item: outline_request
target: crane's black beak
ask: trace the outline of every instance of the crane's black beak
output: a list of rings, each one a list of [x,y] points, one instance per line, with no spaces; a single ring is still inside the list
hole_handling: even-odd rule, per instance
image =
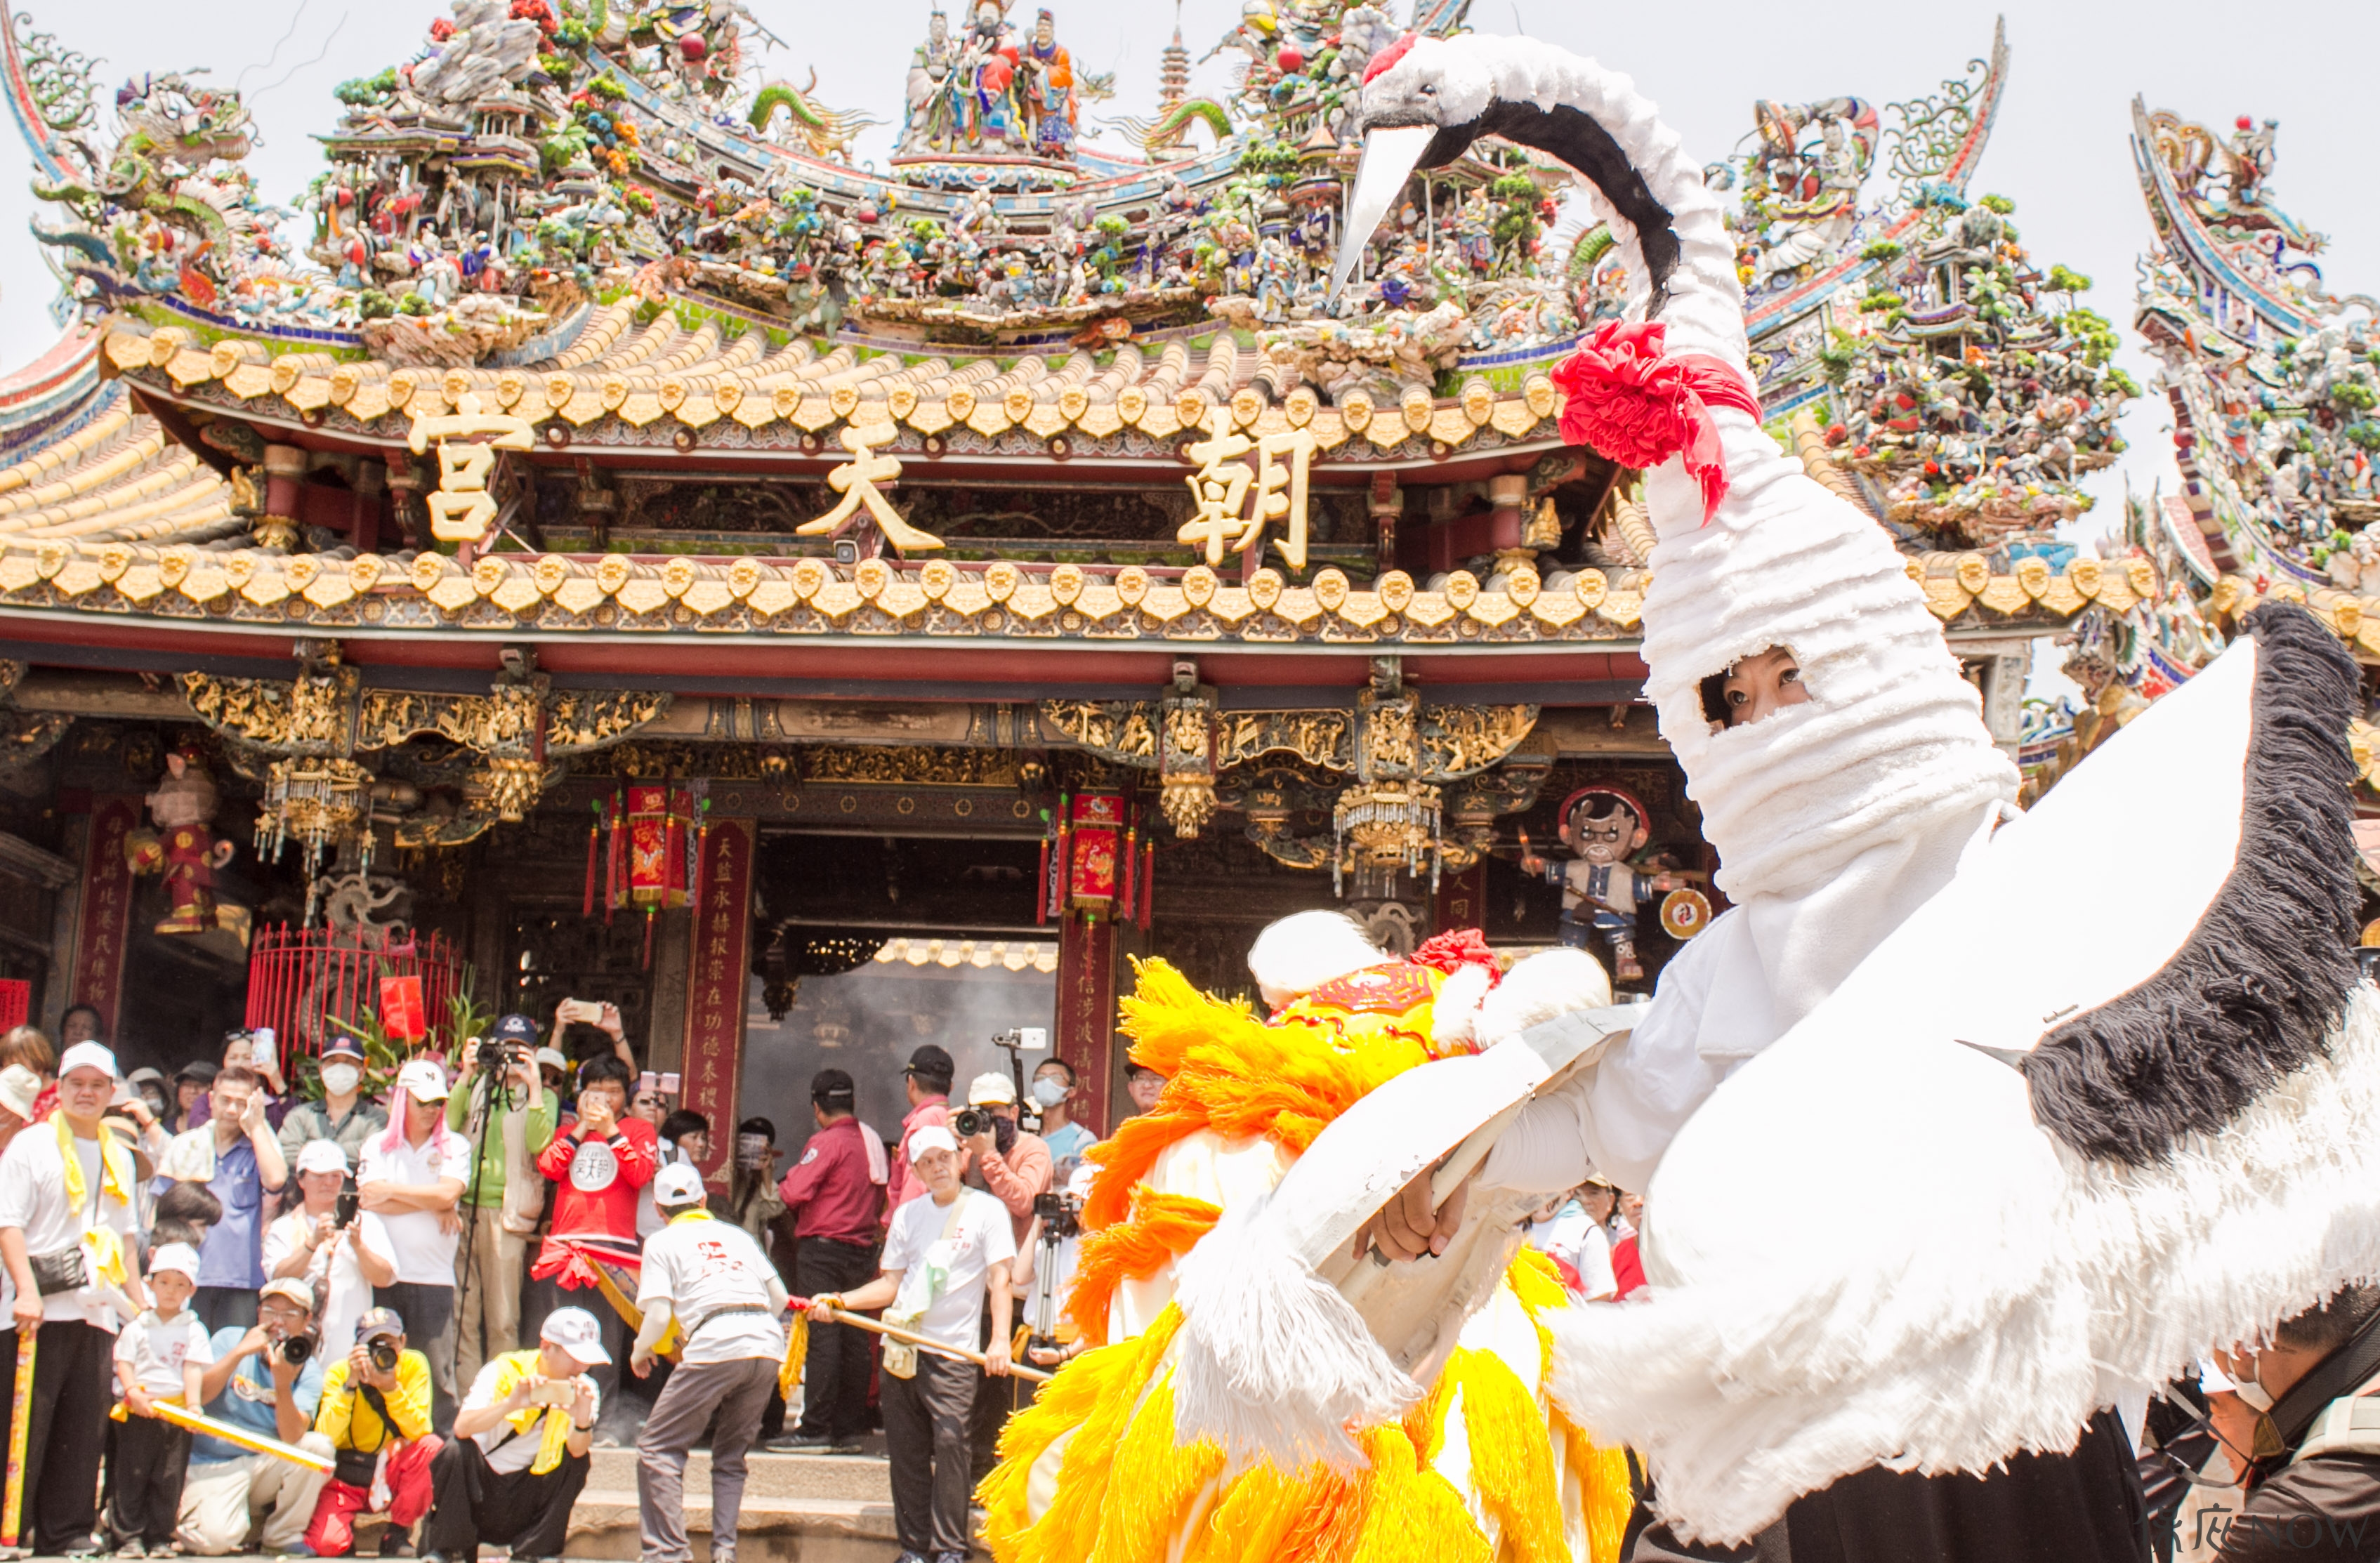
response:
[[[1331,279],[1330,297],[1335,299],[1352,277],[1374,232],[1389,212],[1439,132],[1437,126],[1424,125],[1384,126],[1368,130]]]

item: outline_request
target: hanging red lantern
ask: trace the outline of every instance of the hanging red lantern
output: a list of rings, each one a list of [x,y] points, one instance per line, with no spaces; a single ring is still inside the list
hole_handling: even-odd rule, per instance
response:
[[[1122,877],[1120,856],[1124,831],[1125,798],[1121,793],[1100,792],[1076,794],[1071,807],[1072,851],[1067,860],[1067,905],[1094,918],[1118,907]]]

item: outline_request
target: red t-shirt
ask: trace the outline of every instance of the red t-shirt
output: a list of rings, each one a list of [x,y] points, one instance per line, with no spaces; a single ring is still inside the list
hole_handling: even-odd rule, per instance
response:
[[[823,1238],[852,1244],[872,1244],[876,1238],[886,1189],[873,1181],[862,1135],[868,1133],[856,1118],[844,1118],[812,1133],[801,1157],[782,1181],[780,1192],[795,1219],[796,1239]]]
[[[889,1171],[889,1208],[896,1210],[910,1200],[926,1193],[926,1187],[910,1168],[909,1150],[911,1137],[919,1129],[931,1126],[946,1126],[950,1116],[946,1096],[938,1095],[925,1098],[905,1116],[897,1151]]]
[[[1638,1241],[1635,1234],[1632,1233],[1615,1242],[1612,1252],[1612,1265],[1617,1286],[1616,1300],[1624,1300],[1646,1287],[1647,1281],[1638,1252]]]
[[[608,1141],[587,1135],[583,1121],[555,1137],[536,1159],[540,1171],[559,1187],[551,1232],[555,1239],[612,1238],[637,1243],[638,1191],[652,1181],[658,1167],[658,1135],[652,1125],[639,1118],[622,1120]]]

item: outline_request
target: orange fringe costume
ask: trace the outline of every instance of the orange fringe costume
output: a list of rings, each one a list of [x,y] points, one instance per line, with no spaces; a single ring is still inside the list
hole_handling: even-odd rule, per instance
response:
[[[1159,1104],[1089,1153],[1101,1169],[1088,1199],[1069,1313],[1087,1339],[1108,1342],[1069,1363],[1002,1434],[1000,1465],[982,1485],[987,1540],[998,1563],[1615,1563],[1631,1501],[1625,1453],[1598,1448],[1561,1415],[1546,1392],[1552,1350],[1543,1315],[1571,1303],[1548,1260],[1524,1248],[1427,1396],[1402,1423],[1361,1435],[1371,1469],[1354,1476],[1319,1465],[1292,1473],[1266,1465],[1231,1473],[1214,1445],[1176,1446],[1169,1351],[1182,1315],[1170,1301],[1173,1266],[1216,1225],[1224,1202],[1180,1191],[1184,1183],[1230,1196],[1269,1188],[1330,1121],[1378,1085],[1434,1058],[1469,1049],[1467,1015],[1449,1024],[1459,1039],[1440,1041],[1433,1010],[1440,992],[1464,966],[1495,968],[1475,932],[1429,941],[1411,962],[1383,963],[1321,985],[1264,1023],[1244,1003],[1209,999],[1161,959],[1139,964],[1137,991],[1122,1005],[1134,1059],[1169,1076]]]

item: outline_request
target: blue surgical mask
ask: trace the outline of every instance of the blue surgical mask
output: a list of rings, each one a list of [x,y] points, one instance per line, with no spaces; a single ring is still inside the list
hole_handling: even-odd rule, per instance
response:
[[[1035,1099],[1044,1108],[1054,1107],[1064,1099],[1068,1092],[1068,1087],[1063,1082],[1054,1079],[1039,1079],[1033,1083],[1032,1090]]]

